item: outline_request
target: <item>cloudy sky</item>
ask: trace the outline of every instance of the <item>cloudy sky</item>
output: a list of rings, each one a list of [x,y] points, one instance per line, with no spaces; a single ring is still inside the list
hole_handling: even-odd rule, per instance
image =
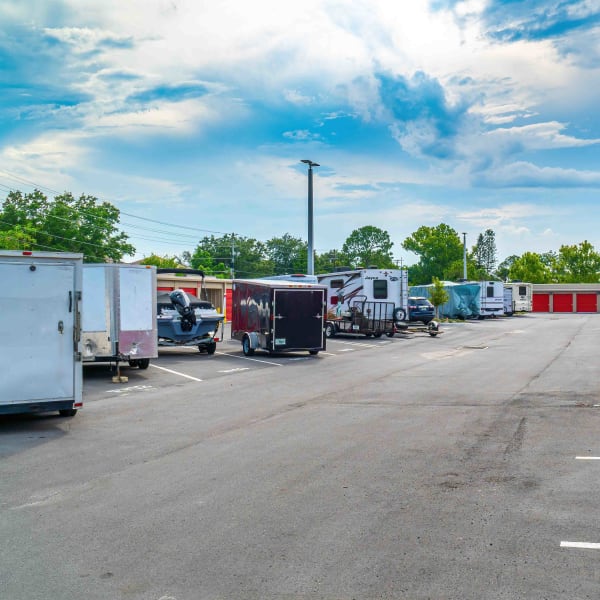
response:
[[[349,0],[252,0],[3,0],[0,4],[0,194],[37,187],[52,197],[57,193],[89,194],[116,204],[138,254],[171,255],[193,249],[201,236],[231,232],[263,241],[287,233],[307,240],[307,170],[300,159],[318,161],[314,179],[314,248],[319,252],[340,247],[353,229],[369,224],[387,230],[394,242],[394,257],[410,264],[417,258],[401,248],[402,241],[420,226],[447,223],[474,243],[478,234],[491,227],[496,233],[499,259],[529,250],[543,252],[588,239],[600,251],[600,0]]]

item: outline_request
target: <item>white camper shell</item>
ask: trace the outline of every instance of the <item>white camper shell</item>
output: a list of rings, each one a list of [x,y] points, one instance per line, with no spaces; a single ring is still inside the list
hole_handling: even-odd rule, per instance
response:
[[[386,318],[396,321],[403,321],[407,318],[408,310],[408,272],[404,269],[357,269],[317,275],[319,283],[328,287],[328,299],[327,314],[328,318],[333,319],[348,315],[355,300],[360,299],[369,302],[382,302],[394,307],[388,309],[394,314],[385,314]]]
[[[83,290],[82,349],[84,362],[128,362],[131,367],[148,368],[150,360],[158,356],[158,346],[156,304],[156,267],[147,265],[135,265],[103,263],[101,264],[83,264]]]
[[[507,314],[511,314],[515,312],[531,312],[532,310],[533,288],[532,283],[518,282],[509,282],[504,283],[505,299],[505,311]]]
[[[479,281],[480,289],[480,318],[501,316],[505,314],[504,305],[504,284],[500,281]]]
[[[3,366],[0,372],[0,414],[58,411],[62,416],[73,416],[82,405],[82,372],[80,330],[83,255],[75,253],[0,250],[0,279],[2,283],[0,299],[0,361]]]

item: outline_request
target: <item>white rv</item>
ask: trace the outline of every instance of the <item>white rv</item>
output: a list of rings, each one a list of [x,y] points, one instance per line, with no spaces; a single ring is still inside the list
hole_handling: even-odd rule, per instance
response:
[[[505,311],[507,314],[511,314],[515,312],[532,312],[532,299],[533,295],[531,283],[517,282],[509,282],[504,284],[505,304]]]
[[[482,281],[477,282],[480,286],[480,318],[501,316],[505,314],[504,305],[504,284],[500,281]]]
[[[317,275],[318,282],[328,287],[327,300],[327,310],[328,318],[337,318],[349,312],[353,302],[359,298],[369,302],[382,302],[393,303],[393,314],[385,316],[396,321],[403,321],[407,318],[408,304],[408,279],[407,270],[401,269],[369,269],[357,269]]]

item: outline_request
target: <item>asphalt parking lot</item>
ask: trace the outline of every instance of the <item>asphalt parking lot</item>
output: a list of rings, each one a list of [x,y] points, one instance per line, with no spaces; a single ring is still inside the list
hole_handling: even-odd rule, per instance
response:
[[[84,402],[90,402],[101,398],[106,394],[124,394],[143,391],[152,387],[170,386],[179,382],[192,381],[200,382],[233,374],[264,369],[292,366],[297,363],[307,361],[318,361],[325,358],[342,357],[351,353],[372,350],[381,350],[393,344],[406,344],[413,340],[422,338],[424,342],[434,342],[434,338],[427,333],[423,326],[412,326],[404,332],[398,333],[392,338],[385,336],[378,338],[350,334],[340,335],[327,340],[327,348],[316,356],[311,356],[306,352],[271,354],[261,351],[250,357],[244,356],[239,341],[231,339],[230,325],[226,323],[221,340],[214,355],[199,352],[197,347],[160,347],[158,358],[152,359],[148,370],[133,368],[126,363],[120,364],[120,373],[129,380],[124,383],[112,383],[115,366],[104,363],[88,364],[84,365]],[[452,329],[456,324],[451,324],[441,328],[440,336]]]
[[[129,381],[113,385],[109,371],[96,368],[85,377],[86,406],[73,418],[46,416],[0,418],[0,597],[13,600],[62,599],[208,600],[455,599],[590,599],[598,597],[600,458],[597,340],[600,334],[600,315],[532,315],[524,317],[448,325],[437,339],[424,335],[330,340],[326,354],[244,357],[236,343],[223,342],[215,356],[168,350],[148,370],[124,369]]]

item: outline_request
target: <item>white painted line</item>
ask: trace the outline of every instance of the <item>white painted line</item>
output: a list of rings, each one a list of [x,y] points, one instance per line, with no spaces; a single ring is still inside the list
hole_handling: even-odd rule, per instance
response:
[[[590,456],[577,456],[574,458],[581,460],[600,460],[600,457]]]
[[[217,372],[221,373],[227,373],[242,372],[251,369],[248,367],[241,367],[237,368],[234,368],[226,370],[221,370]]]
[[[218,354],[226,355],[227,356],[251,361],[278,366],[284,366],[281,364],[259,359],[255,359],[244,356],[240,356],[235,354],[223,353],[219,352]]]
[[[193,381],[202,382],[202,379],[197,378],[180,372],[176,371],[163,367],[161,367],[151,363],[150,366],[154,368],[158,369],[186,378],[193,380]]]
[[[352,348],[342,348],[344,349],[340,349],[339,352],[350,352],[355,350]]]
[[[321,351],[320,354],[322,354],[330,356],[336,356],[336,354],[324,351]]]
[[[580,548],[585,549],[600,549],[600,543],[575,542],[563,541],[560,543],[560,547]]]

